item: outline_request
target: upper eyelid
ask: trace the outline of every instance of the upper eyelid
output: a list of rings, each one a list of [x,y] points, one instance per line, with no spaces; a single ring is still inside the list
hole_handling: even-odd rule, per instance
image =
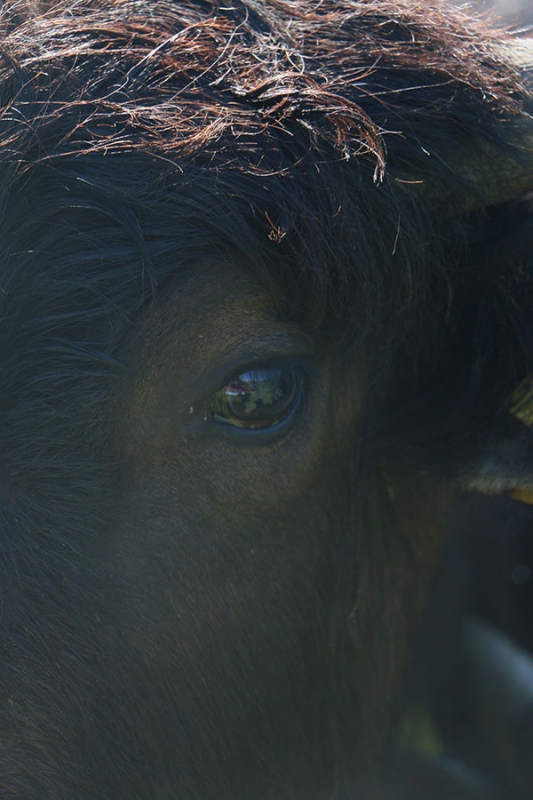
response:
[[[242,348],[238,346],[231,349],[227,356],[223,353],[217,360],[215,365],[211,365],[201,373],[191,384],[201,395],[214,392],[221,388],[224,384],[246,372],[283,366],[291,363],[295,369],[303,369],[312,373],[312,362],[309,344],[305,341],[299,340],[289,342],[285,339],[279,339],[279,348],[274,346],[278,341],[267,342],[267,347],[263,341],[255,348],[252,343],[246,342]]]

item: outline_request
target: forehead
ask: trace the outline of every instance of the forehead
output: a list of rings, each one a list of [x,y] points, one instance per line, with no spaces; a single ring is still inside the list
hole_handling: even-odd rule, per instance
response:
[[[350,0],[322,3],[304,14],[297,3],[255,2],[221,5],[195,0],[186,3],[78,2],[74,14],[57,6],[12,31],[2,43],[9,55],[0,65],[0,81],[6,102],[0,121],[0,172],[18,173],[18,197],[2,195],[11,180],[0,180],[0,205],[7,210],[0,229],[0,240],[11,242],[14,258],[3,262],[11,273],[21,265],[35,276],[36,289],[43,275],[70,298],[62,304],[99,315],[98,326],[107,324],[94,300],[98,296],[113,330],[93,333],[96,339],[112,343],[132,321],[189,265],[219,250],[241,253],[244,262],[278,282],[297,315],[319,325],[325,315],[345,333],[378,332],[389,319],[394,343],[411,334],[412,319],[426,301],[433,267],[432,242],[449,241],[430,203],[417,201],[429,167],[432,184],[460,189],[461,177],[448,169],[450,142],[464,142],[463,107],[468,120],[474,107],[489,120],[492,105],[475,100],[478,82],[488,98],[497,77],[501,99],[505,75],[485,69],[481,42],[467,54],[464,40],[450,28],[450,41],[435,39],[436,9],[413,22],[406,3],[399,3],[392,21],[388,2],[355,3]],[[418,32],[416,51],[398,60],[406,29]],[[59,295],[49,287],[35,305],[40,320]],[[441,124],[434,125],[435,109],[439,109]],[[382,179],[387,142],[387,175]],[[509,77],[509,104],[514,95]],[[428,106],[428,87],[435,101]]]
[[[271,352],[298,351],[310,346],[310,335],[289,316],[282,287],[271,281],[261,281],[244,258],[219,258],[203,259],[176,272],[166,293],[144,316],[133,338],[132,350],[151,363],[161,358],[172,358],[172,352],[182,360],[193,362],[196,369],[218,359],[226,353],[253,359],[258,354]]]

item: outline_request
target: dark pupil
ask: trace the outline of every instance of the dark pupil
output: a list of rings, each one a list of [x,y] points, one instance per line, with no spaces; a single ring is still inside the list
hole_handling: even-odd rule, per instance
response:
[[[281,421],[290,413],[297,399],[297,391],[296,378],[291,370],[278,368],[252,370],[241,374],[215,394],[213,405],[213,415],[215,419],[226,422],[238,427],[253,429],[263,429],[274,426]]]

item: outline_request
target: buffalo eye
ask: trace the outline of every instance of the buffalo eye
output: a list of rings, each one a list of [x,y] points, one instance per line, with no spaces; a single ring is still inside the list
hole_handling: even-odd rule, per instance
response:
[[[290,418],[299,405],[302,397],[302,378],[292,366],[277,366],[251,369],[240,374],[226,383],[223,388],[216,392],[213,397],[211,411],[213,419],[218,422],[249,430],[264,430],[273,428]]]

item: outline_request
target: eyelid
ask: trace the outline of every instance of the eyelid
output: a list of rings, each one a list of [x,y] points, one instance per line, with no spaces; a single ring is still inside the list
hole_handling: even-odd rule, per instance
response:
[[[226,353],[221,353],[214,363],[197,376],[189,385],[196,398],[196,404],[203,401],[208,402],[211,395],[220,389],[227,383],[246,372],[262,369],[277,368],[290,364],[294,370],[303,370],[308,374],[312,374],[313,368],[310,343],[303,337],[272,336],[267,339],[262,338],[259,342],[250,339],[244,340]]]

